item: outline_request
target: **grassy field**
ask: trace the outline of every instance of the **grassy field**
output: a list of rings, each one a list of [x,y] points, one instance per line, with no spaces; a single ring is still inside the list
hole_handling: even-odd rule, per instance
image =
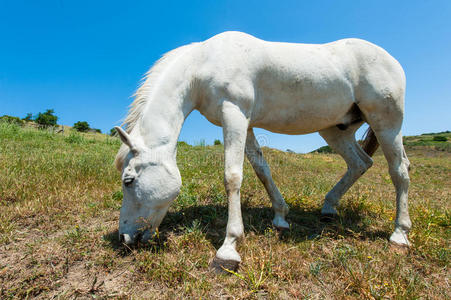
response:
[[[451,155],[448,142],[439,145],[407,145],[423,139],[428,141],[432,136],[408,137],[406,142],[411,163],[410,209],[413,225],[410,237],[413,246],[409,249],[395,247],[388,243],[395,214],[395,196],[385,161],[380,152],[375,154],[375,164],[342,199],[339,219],[327,225],[319,221],[322,199],[344,172],[345,164],[336,154],[293,154],[265,148],[264,153],[271,167],[274,178],[291,209],[288,218],[292,228],[281,233],[271,227],[272,214],[268,197],[249,164],[245,162],[245,173],[242,190],[242,205],[246,235],[239,246],[243,261],[237,273],[227,275],[210,273],[209,264],[224,237],[226,222],[226,202],[223,184],[223,146],[199,146],[179,145],[178,162],[183,180],[182,191],[165,219],[155,240],[147,244],[129,248],[119,243],[117,235],[119,210],[122,197],[119,173],[113,168],[113,159],[120,144],[118,139],[102,135],[69,133],[62,135],[0,123],[0,298],[155,298],[162,299],[185,298],[222,298],[389,299],[450,299],[451,221]]]

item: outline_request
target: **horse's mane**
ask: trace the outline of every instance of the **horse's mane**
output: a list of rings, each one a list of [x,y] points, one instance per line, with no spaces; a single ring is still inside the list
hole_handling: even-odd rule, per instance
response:
[[[194,44],[189,44],[170,51],[165,54],[155,63],[143,77],[140,85],[134,95],[134,101],[130,104],[128,112],[122,124],[125,128],[126,132],[130,133],[142,117],[143,112],[148,101],[152,88],[160,77],[168,65],[172,63],[179,55]],[[123,162],[125,157],[129,151],[128,146],[122,144],[115,158],[115,166],[120,171],[122,170]]]

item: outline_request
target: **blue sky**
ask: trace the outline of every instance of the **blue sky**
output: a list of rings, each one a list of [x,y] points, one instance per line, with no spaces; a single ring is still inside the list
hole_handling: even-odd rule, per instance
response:
[[[143,73],[165,52],[187,43],[204,40],[218,33],[229,30],[244,31],[266,40],[311,43],[322,43],[349,37],[363,38],[381,46],[391,53],[404,67],[407,77],[406,116],[403,131],[405,135],[451,130],[451,1],[255,1],[125,1],[43,0],[39,1],[11,0],[0,0],[0,115],[6,114],[23,117],[29,112],[36,113],[52,107],[60,118],[59,123],[69,125],[77,121],[87,121],[93,127],[108,131],[125,116],[127,107]],[[316,134],[297,136],[279,135],[257,130],[267,146],[304,152],[310,151],[326,143]],[[222,129],[209,123],[198,112],[193,112],[185,123],[180,139],[193,144],[203,139],[208,143],[222,136]]]

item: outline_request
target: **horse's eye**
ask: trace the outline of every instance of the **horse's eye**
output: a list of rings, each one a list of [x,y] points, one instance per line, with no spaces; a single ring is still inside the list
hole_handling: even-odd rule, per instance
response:
[[[125,186],[130,186],[134,180],[134,177],[130,176],[128,176],[124,178],[123,182]]]

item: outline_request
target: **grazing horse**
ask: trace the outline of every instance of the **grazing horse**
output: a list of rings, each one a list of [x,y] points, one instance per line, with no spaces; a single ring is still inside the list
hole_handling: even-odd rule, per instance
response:
[[[269,195],[275,215],[273,221],[274,226],[281,229],[290,228],[285,218],[289,208],[275,184],[253,132],[254,126],[274,132],[295,135],[318,132],[335,151],[343,157],[347,165],[347,172],[326,196],[322,210],[323,215],[337,215],[336,208],[341,197],[373,164],[371,157],[379,144],[388,162],[389,172],[396,190],[397,211],[394,231],[389,240],[397,244],[409,245],[407,235],[411,225],[408,210],[409,162],[403,147],[401,129],[404,111],[405,75],[399,63],[383,49],[366,41],[357,39],[345,39],[325,44],[304,44],[268,42],[240,32],[223,32],[203,42],[183,46],[169,52],[151,68],[137,92],[124,123],[126,129],[115,127],[123,143],[116,157],[116,166],[122,173],[123,203],[120,211],[119,228],[120,240],[127,244],[132,244],[139,240],[147,241],[158,227],[181,188],[181,178],[176,162],[176,147],[180,131],[187,116],[195,109],[205,116],[210,122],[223,128],[225,159],[224,183],[228,199],[228,220],[225,239],[213,262],[214,266],[235,269],[241,260],[236,248],[237,240],[244,235],[240,204],[240,190],[243,174],[243,162],[245,153]],[[355,139],[355,132],[365,121],[370,127],[362,148]]]

